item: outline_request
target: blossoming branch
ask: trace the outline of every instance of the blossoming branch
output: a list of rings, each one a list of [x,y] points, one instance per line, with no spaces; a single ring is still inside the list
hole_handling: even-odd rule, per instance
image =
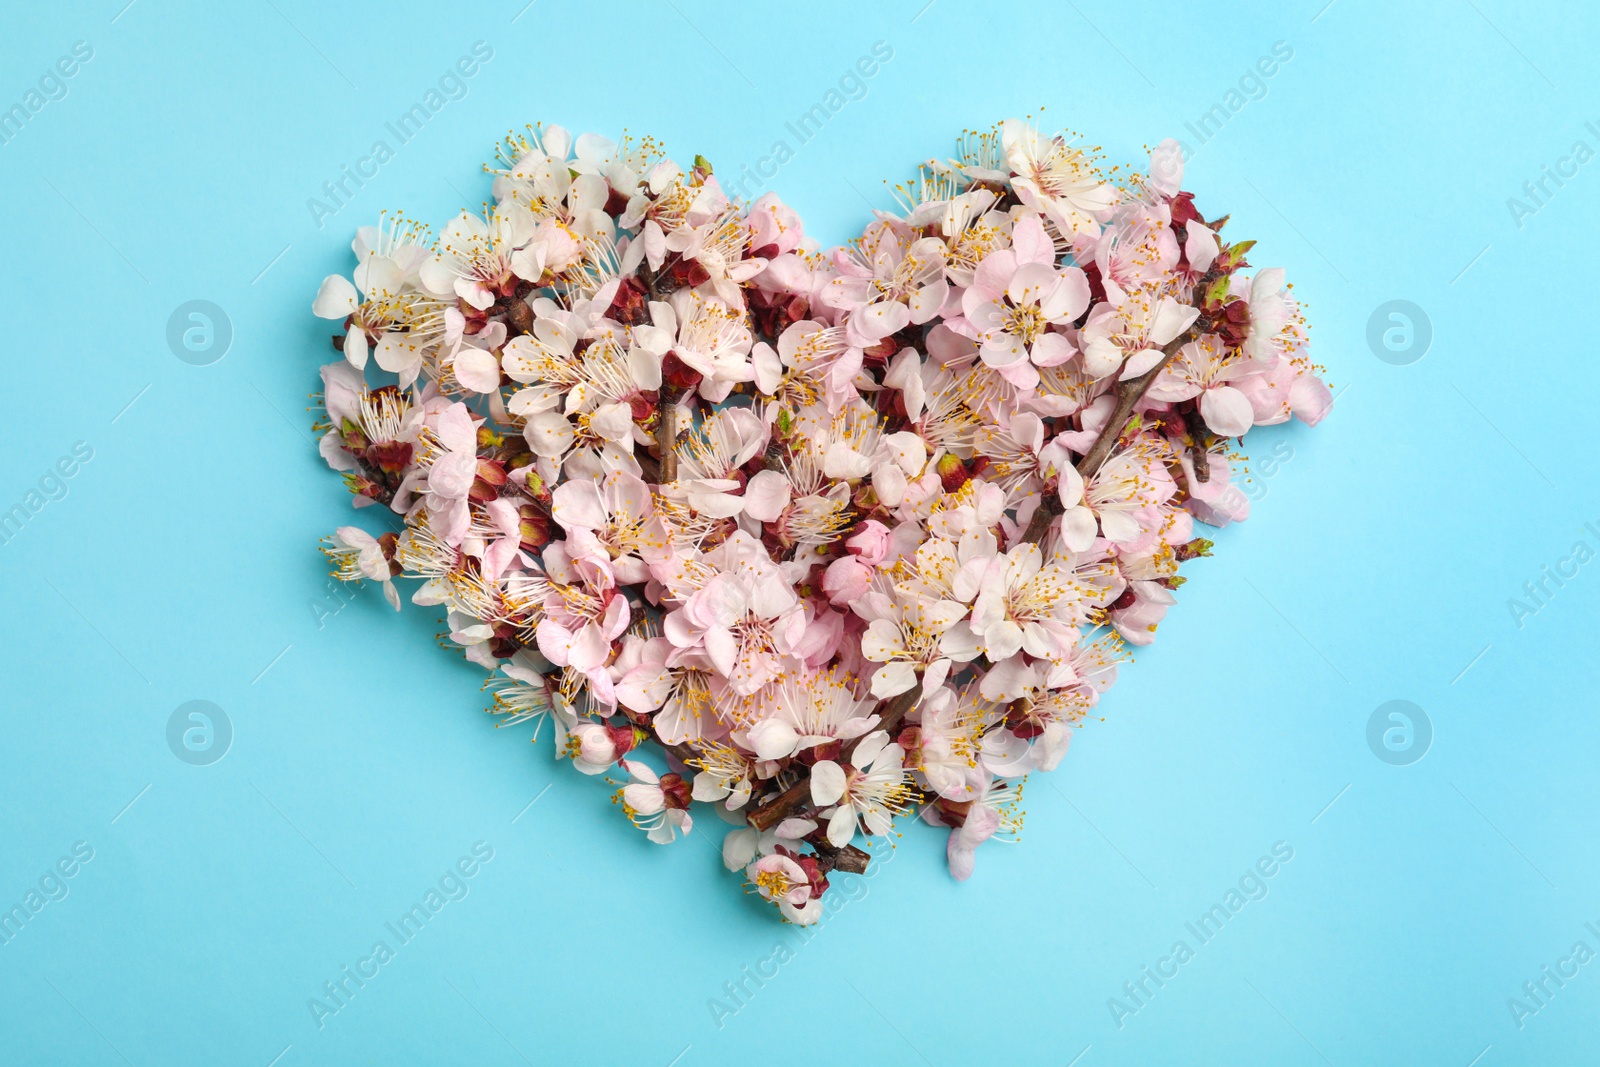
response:
[[[1250,270],[1251,241],[1231,242],[1183,189],[1176,142],[1152,150],[1149,171],[1116,178],[1073,140],[1012,119],[961,139],[954,159],[928,162],[855,242],[822,252],[776,195],[730,201],[705,159],[682,169],[654,143],[533,127],[499,145],[486,212],[458,214],[438,235],[400,215],[357,233],[353,274],[324,280],[312,310],[340,325],[339,359],[323,368],[321,453],[361,506],[386,506],[405,518],[399,536],[340,527],[325,549],[340,579],[377,581],[398,610],[397,577],[419,580],[412,602],[445,607],[450,639],[490,674],[491,710],[509,722],[550,721],[557,753],[586,775],[617,775],[614,801],[656,843],[690,833],[696,803],[734,824],[723,845],[725,863],[791,922],[815,922],[831,877],[867,868],[864,842],[910,810],[947,829],[951,873],[968,878],[979,843],[1015,838],[1025,776],[1055,768],[1135,645],[1150,643],[1181,582],[1180,564],[1211,549],[1194,527],[1246,518],[1234,441],[1253,426],[1323,418],[1332,398],[1307,354],[1306,325],[1281,269]]]

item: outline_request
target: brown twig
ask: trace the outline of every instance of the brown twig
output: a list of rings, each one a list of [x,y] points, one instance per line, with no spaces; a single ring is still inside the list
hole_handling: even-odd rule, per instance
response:
[[[1196,328],[1192,327],[1163,347],[1161,360],[1148,371],[1134,378],[1120,381],[1113,387],[1117,402],[1103,430],[1089,451],[1074,466],[1087,482],[1095,475],[1109,456],[1125,430],[1138,403],[1174,355],[1197,334]],[[1058,496],[1047,492],[1044,499],[1035,511],[1023,536],[1023,542],[1037,544],[1041,542],[1055,519],[1062,511]]]
[[[1040,544],[1054,520],[1062,514],[1062,508],[1058,495],[1047,491],[1043,499],[1035,510],[1025,531],[1021,543]]]
[[[1135,408],[1156,378],[1181,348],[1196,336],[1197,330],[1192,327],[1163,347],[1161,360],[1148,371],[1134,378],[1118,382],[1115,388],[1117,403],[1102,433],[1090,450],[1076,465],[1077,471],[1087,479],[1093,476],[1104,463],[1117,443],[1131,418]]]
[[[1209,431],[1197,407],[1184,413],[1185,425],[1193,441],[1191,452],[1195,481],[1205,483],[1209,481],[1210,475],[1208,448],[1210,441]]]
[[[655,301],[660,299],[654,271],[649,266],[647,262],[641,265],[638,277],[644,284],[648,300]]]
[[[657,411],[658,423],[656,430],[656,442],[659,453],[658,484],[667,484],[677,480],[677,459],[675,448],[677,437],[677,408],[678,392],[663,385],[660,391]]]
[[[848,845],[841,849],[834,849],[831,845],[824,843],[814,843],[817,855],[819,868],[825,873],[840,871],[848,873],[861,874],[865,872],[871,860],[871,854],[853,845]]]

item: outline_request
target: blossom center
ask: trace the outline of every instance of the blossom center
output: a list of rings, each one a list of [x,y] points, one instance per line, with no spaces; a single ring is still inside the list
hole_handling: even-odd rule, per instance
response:
[[[1006,313],[1004,323],[1005,332],[1030,345],[1048,328],[1049,323],[1042,315],[1037,305],[1026,304],[1010,308]]]

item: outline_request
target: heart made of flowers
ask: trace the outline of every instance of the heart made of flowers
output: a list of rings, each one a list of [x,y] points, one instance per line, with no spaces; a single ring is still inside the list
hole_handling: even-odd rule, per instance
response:
[[[451,219],[439,236],[399,215],[358,231],[354,274],[324,280],[312,311],[343,324],[340,359],[323,368],[321,453],[362,506],[382,505],[405,518],[400,535],[341,526],[324,548],[343,581],[376,580],[398,610],[395,577],[421,579],[412,602],[446,607],[450,638],[491,675],[492,714],[552,724],[556,753],[587,775],[625,775],[612,799],[656,843],[688,833],[696,801],[733,823],[722,856],[789,922],[816,922],[832,876],[867,870],[866,843],[911,809],[948,833],[950,872],[968,878],[979,843],[1016,834],[1025,775],[1054,769],[1134,645],[1148,644],[1174,598],[1181,562],[1210,552],[1193,522],[1222,526],[1249,514],[1233,440],[1255,425],[1322,419],[1332,398],[1308,356],[1305,322],[1279,268],[1245,273],[1251,241],[1229,243],[1181,187],[1182,155],[1172,140],[1152,150],[1148,172],[1112,177],[1074,139],[1014,119],[961,139],[955,158],[927,162],[855,242],[822,252],[776,195],[731,201],[702,157],[684,171],[656,145],[534,126],[498,146],[491,208]]]

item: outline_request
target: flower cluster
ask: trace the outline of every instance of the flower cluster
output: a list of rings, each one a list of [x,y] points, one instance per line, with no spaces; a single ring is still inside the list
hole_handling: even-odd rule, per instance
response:
[[[927,163],[856,241],[823,252],[777,196],[731,202],[703,158],[684,170],[654,143],[533,127],[498,146],[491,206],[456,216],[439,234],[400,216],[357,234],[355,271],[323,282],[312,311],[339,324],[339,359],[323,368],[321,455],[342,474],[357,506],[383,505],[405,519],[399,536],[341,527],[326,550],[342,580],[377,580],[398,609],[395,577],[420,580],[411,601],[445,608],[449,638],[489,673],[494,713],[552,724],[557,754],[588,775],[618,774],[616,800],[630,820],[661,844],[692,832],[695,801],[737,826],[723,841],[724,861],[790,922],[815,922],[832,874],[866,869],[865,843],[910,810],[949,830],[949,868],[964,879],[983,840],[1015,836],[1023,778],[1055,767],[1135,646],[1147,644],[1175,598],[1181,562],[1210,552],[1194,521],[1220,526],[1248,514],[1234,440],[1255,425],[1322,419],[1332,398],[1308,357],[1305,321],[1280,269],[1249,269],[1250,241],[1230,243],[1181,186],[1182,158],[1171,140],[1152,150],[1149,172],[1117,176],[1071,139],[1014,119],[960,140],[955,158]]]

